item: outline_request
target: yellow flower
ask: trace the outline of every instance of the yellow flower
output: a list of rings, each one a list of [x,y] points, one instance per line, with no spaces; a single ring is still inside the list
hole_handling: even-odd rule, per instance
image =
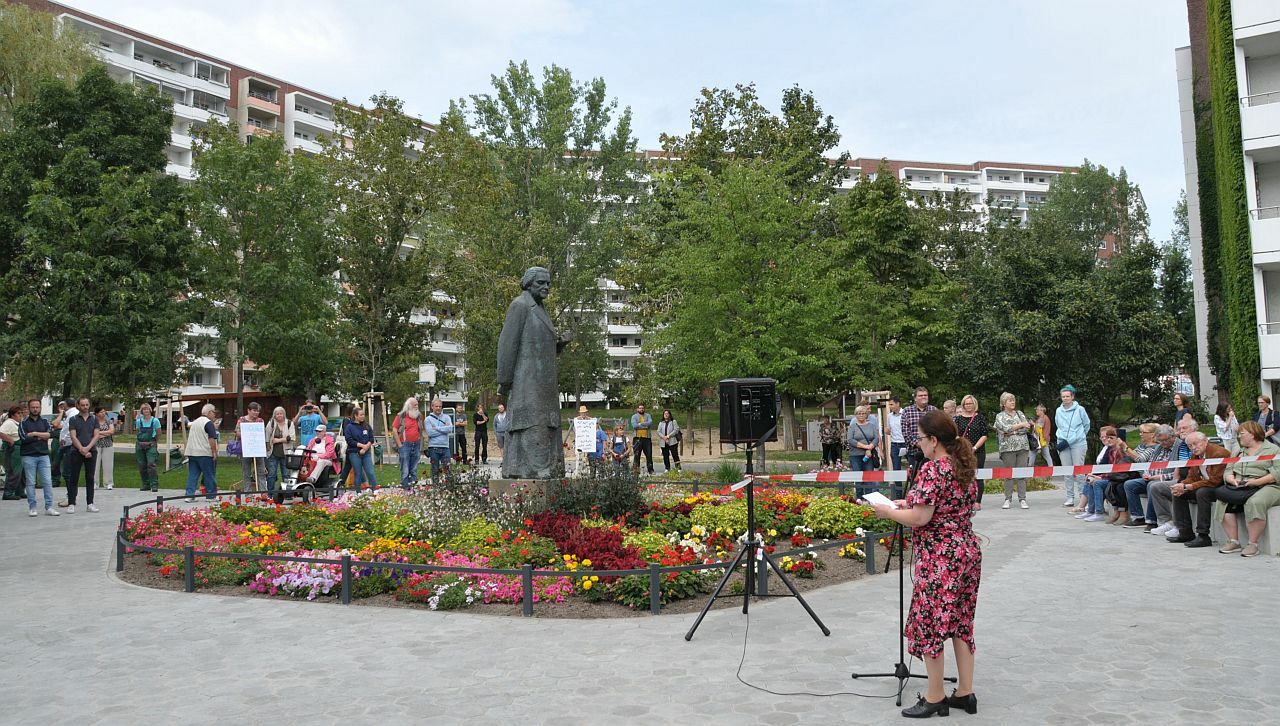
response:
[[[584,590],[589,590],[591,589],[593,585],[593,581],[585,581],[582,586]]]
[[[586,559],[581,562],[582,567],[590,567],[592,562],[588,559]]]
[[[566,553],[563,557],[564,561],[568,562],[572,559],[572,555]]]
[[[778,533],[776,529],[775,529],[770,528],[768,531],[769,536],[774,537],[776,537]]]
[[[596,582],[600,579],[599,578],[598,576],[592,575],[590,578],[589,582]]]

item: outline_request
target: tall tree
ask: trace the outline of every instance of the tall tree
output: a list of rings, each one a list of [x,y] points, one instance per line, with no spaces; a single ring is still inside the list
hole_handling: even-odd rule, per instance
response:
[[[390,377],[425,360],[432,330],[438,325],[420,313],[431,309],[432,293],[452,261],[439,253],[439,241],[448,231],[427,223],[444,202],[438,163],[428,126],[404,112],[402,100],[380,93],[371,98],[372,108],[359,108],[340,103],[334,110],[339,132],[334,137],[322,139],[326,172],[335,196],[334,230],[337,256],[341,260],[343,293],[338,300],[338,339],[349,352],[341,387],[349,393],[380,389]]]
[[[203,129],[195,150],[194,166],[197,176],[190,189],[192,221],[199,237],[201,321],[218,330],[216,350],[221,364],[232,369],[236,381],[242,381],[243,365],[247,359],[266,369],[265,388],[282,393],[304,393],[314,398],[321,391],[332,391],[340,362],[333,341],[335,333],[336,255],[328,224],[332,215],[331,192],[318,161],[303,154],[289,154],[280,135],[255,136],[252,143],[245,143],[238,125],[213,122]],[[244,411],[244,385],[237,385],[237,411]]]
[[[608,97],[604,79],[577,82],[569,70],[554,65],[544,69],[539,80],[525,63],[510,63],[503,75],[492,77],[493,92],[471,96],[470,104],[457,103],[440,127],[458,129],[464,116],[489,154],[498,177],[489,188],[500,193],[482,201],[467,218],[487,220],[484,229],[473,227],[459,241],[465,244],[465,272],[451,279],[447,290],[463,303],[469,381],[474,391],[493,386],[497,336],[523,270],[532,265],[546,266],[552,274],[553,290],[547,304],[557,326],[575,335],[558,360],[560,390],[573,392],[577,398],[601,385],[608,361],[603,344],[605,313],[599,279],[613,276],[621,254],[622,231],[627,222],[628,208],[637,198],[643,164],[636,151],[629,107],[619,111],[617,100]]]
[[[72,83],[96,62],[85,37],[71,28],[63,25],[51,14],[37,11],[19,3],[0,3],[0,131],[11,128],[14,112],[19,105],[35,100],[40,83],[47,78]]]
[[[1203,395],[1200,386],[1193,290],[1189,252],[1189,226],[1186,195],[1184,191],[1174,209],[1174,223],[1171,239],[1162,247],[1159,274],[1160,306],[1175,322],[1181,338],[1179,367],[1188,372],[1194,380],[1197,393]]]
[[[130,393],[138,388],[167,387],[173,380],[180,331],[186,320],[181,295],[187,291],[184,254],[189,246],[183,193],[178,180],[163,173],[171,119],[170,102],[154,92],[114,82],[102,67],[93,67],[72,86],[55,80],[42,85],[33,102],[18,107],[11,132],[0,134],[0,236],[8,267],[0,283],[6,303],[0,337],[5,366],[13,371],[52,370],[66,395],[78,372],[90,393]],[[36,382],[50,382],[46,372]]]

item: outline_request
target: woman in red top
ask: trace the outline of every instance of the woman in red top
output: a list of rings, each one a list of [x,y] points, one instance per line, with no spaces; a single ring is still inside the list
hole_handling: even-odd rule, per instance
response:
[[[974,472],[976,464],[972,446],[958,434],[955,424],[943,411],[927,412],[919,422],[919,446],[927,461],[922,465],[905,500],[896,501],[897,508],[876,506],[877,515],[912,528],[912,544],[915,556],[914,586],[910,611],[905,630],[911,654],[924,660],[928,677],[927,693],[913,706],[902,711],[904,716],[918,718],[948,714],[950,707],[964,708],[968,713],[977,713],[977,699],[973,692],[974,646],[973,626],[981,571],[981,549],[971,526],[975,500]],[[950,638],[958,672],[958,685],[950,697],[945,695],[943,649]]]

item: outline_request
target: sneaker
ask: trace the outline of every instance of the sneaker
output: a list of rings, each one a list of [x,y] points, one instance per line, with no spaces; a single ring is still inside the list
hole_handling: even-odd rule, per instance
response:
[[[1181,539],[1181,534],[1176,526],[1171,526],[1166,533],[1166,538],[1170,540],[1176,540]]]
[[[38,516],[38,510],[35,508],[30,508],[29,511],[29,515],[30,517],[34,517]]]
[[[1223,554],[1229,554],[1240,551],[1243,549],[1241,544],[1237,540],[1232,540],[1218,550]]]
[[[1029,509],[1029,505],[1025,499],[1024,500],[1020,500],[1019,504],[1021,509]]]
[[[97,513],[101,510],[94,504],[89,504],[87,507],[87,511],[93,513]]]
[[[1011,500],[1007,499],[1005,499],[1003,503],[1001,508],[1004,509],[1010,509],[1011,505]]]
[[[69,514],[74,514],[76,510],[74,504],[66,506],[66,512]]]
[[[1069,497],[1064,501],[1062,506],[1067,507],[1069,507],[1073,506],[1074,502],[1075,501],[1071,498]]]
[[[52,508],[47,508],[45,511],[46,516],[60,516],[61,513],[56,509]]]
[[[1128,528],[1146,527],[1148,522],[1143,518],[1132,518],[1127,522],[1121,526]]]
[[[1150,531],[1151,534],[1159,536],[1167,536],[1173,528],[1173,523],[1169,522],[1162,525],[1160,525]]]
[[[1245,546],[1241,552],[1242,557],[1253,557],[1260,554],[1260,549],[1256,543],[1251,542],[1246,546]]]
[[[1106,516],[1100,513],[1087,516],[1083,521],[1090,522],[1097,522],[1106,520]]]
[[[1077,519],[1082,520],[1093,515],[1087,512],[1081,512],[1072,516]]]
[[[114,486],[114,483],[110,483],[106,485],[106,489],[109,490],[113,490]]]
[[[195,498],[193,497],[188,497],[184,500],[188,503],[193,503],[195,502]]]

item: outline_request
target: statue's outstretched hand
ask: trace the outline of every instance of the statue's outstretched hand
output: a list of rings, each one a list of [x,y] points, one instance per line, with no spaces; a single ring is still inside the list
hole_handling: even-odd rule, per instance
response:
[[[511,389],[511,385],[507,383],[503,383],[498,385],[498,395],[505,397],[509,395]]]

